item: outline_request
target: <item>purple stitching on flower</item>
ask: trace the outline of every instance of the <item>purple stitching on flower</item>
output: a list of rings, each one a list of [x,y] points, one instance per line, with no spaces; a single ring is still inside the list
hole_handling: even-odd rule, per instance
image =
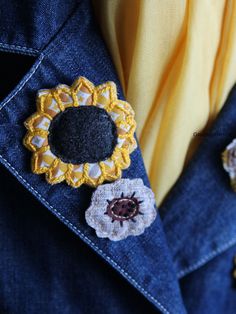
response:
[[[137,221],[133,218],[138,215],[142,215],[144,214],[140,211],[140,207],[139,205],[144,201],[137,201],[139,200],[135,197],[135,191],[129,198],[128,196],[124,197],[123,191],[120,198],[115,198],[112,200],[107,200],[108,203],[107,210],[104,214],[106,214],[110,217],[112,218],[112,222],[117,221],[119,221],[122,228],[123,224],[123,221],[128,220],[130,220],[129,219],[135,223]]]

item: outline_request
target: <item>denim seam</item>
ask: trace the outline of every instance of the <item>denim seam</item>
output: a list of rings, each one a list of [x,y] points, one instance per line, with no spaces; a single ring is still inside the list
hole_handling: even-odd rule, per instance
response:
[[[55,38],[55,42],[49,43],[48,49],[44,49],[46,50],[40,54],[38,59],[31,69],[27,74],[23,80],[21,81],[16,89],[11,96],[11,94],[9,94],[9,98],[7,98],[1,103],[0,104],[0,110],[2,110],[5,106],[6,105],[22,90],[25,85],[34,74],[40,65],[44,58],[49,56],[54,52],[57,47],[57,42]],[[72,36],[72,33],[68,38],[69,41]],[[1,43],[0,43],[0,49],[2,44],[3,45],[5,44]],[[25,48],[27,47],[22,47]]]
[[[203,266],[212,259],[225,251],[231,247],[236,244],[236,237],[235,237],[231,239],[231,240],[224,244],[222,246],[203,257],[198,261],[190,266],[178,272],[177,275],[178,278],[181,278],[198,269]]]
[[[30,55],[34,56],[38,56],[40,54],[41,50],[29,47],[19,45],[11,44],[4,43],[0,42],[0,51],[2,47],[5,51],[17,52],[19,53],[21,52]],[[46,47],[44,55],[49,55],[56,49],[56,45],[55,42],[59,42],[58,35],[62,33],[62,29],[70,19],[75,13],[77,11],[78,5],[77,5],[74,11],[74,12],[71,13],[63,24],[59,29],[54,35],[50,40],[49,38],[48,44],[45,46],[48,46],[48,50]],[[68,40],[74,35],[72,34],[71,33],[67,40]],[[55,37],[55,41],[54,43],[53,40]]]
[[[63,33],[66,31],[67,23],[69,22],[70,18],[74,16],[75,15],[80,4],[77,5],[75,9],[71,16],[70,15],[67,19],[55,35],[51,38],[43,51],[44,55],[48,57],[49,56],[54,52],[55,52],[58,47],[59,44],[61,44],[61,37],[63,37]],[[71,41],[70,40],[73,36],[73,32],[70,32],[69,35],[67,33],[67,41]]]
[[[6,49],[7,51],[18,52],[18,53],[20,52],[34,55],[38,55],[40,51],[37,49],[32,48],[18,45],[2,43],[0,41],[0,48]]]
[[[13,175],[18,178],[20,182],[28,188],[45,206],[50,208],[63,222],[73,230],[74,230],[77,235],[93,248],[98,253],[106,260],[118,270],[122,273],[124,277],[128,279],[134,286],[156,304],[161,311],[166,314],[171,314],[168,310],[148,292],[130,275],[118,264],[102,250],[90,239],[81,231],[66,218],[43,197],[30,183],[26,181],[12,165],[0,154],[0,159],[3,165],[12,170]]]
[[[20,83],[16,89],[11,96],[11,94],[9,94],[9,98],[6,98],[2,103],[0,106],[0,110],[2,110],[17,94],[22,90],[25,85],[30,79],[32,77],[39,67],[45,56],[46,55],[42,54],[39,57],[39,58],[36,63],[35,63],[31,69],[27,74],[25,77]]]

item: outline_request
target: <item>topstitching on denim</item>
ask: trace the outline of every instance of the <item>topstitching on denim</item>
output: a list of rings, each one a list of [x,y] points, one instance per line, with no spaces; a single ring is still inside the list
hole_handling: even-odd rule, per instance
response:
[[[156,304],[159,309],[165,314],[170,314],[170,312],[154,297],[148,292],[130,275],[118,264],[102,250],[90,239],[73,224],[67,219],[55,208],[45,199],[42,196],[32,185],[27,182],[9,162],[4,158],[0,154],[0,160],[3,165],[30,191],[48,208],[59,218],[72,230],[86,243],[89,245],[100,255],[107,261],[116,269],[132,284],[152,302]]]
[[[0,50],[2,51],[16,53],[27,55],[36,56],[38,56],[40,52],[38,49],[36,49],[29,47],[22,46],[18,45],[3,43],[0,42]]]
[[[164,313],[169,314],[171,313],[153,296],[148,292],[130,275],[127,272],[102,250],[96,246],[96,244],[90,239],[74,225],[62,215],[59,211],[46,201],[38,191],[27,182],[9,162],[4,157],[0,155],[0,160],[3,165],[10,170],[19,181],[29,190],[48,208],[58,217],[71,229],[84,241],[88,244],[107,261],[113,266],[132,284],[142,293]],[[26,84],[33,76],[46,56],[49,56],[56,49],[57,45],[57,40],[55,40],[52,46],[48,46],[43,53],[41,53],[38,59],[31,69],[23,79],[16,87],[6,98],[0,105],[0,111],[21,91],[22,91]],[[71,36],[67,36],[69,41],[70,37]]]

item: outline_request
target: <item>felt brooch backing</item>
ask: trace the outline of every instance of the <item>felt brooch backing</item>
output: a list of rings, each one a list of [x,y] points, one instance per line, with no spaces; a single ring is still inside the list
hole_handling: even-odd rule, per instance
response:
[[[28,131],[24,139],[25,146],[33,153],[31,166],[34,173],[39,174],[45,173],[48,183],[53,184],[61,182],[64,180],[70,185],[77,188],[83,184],[85,184],[95,187],[101,184],[105,181],[113,181],[121,177],[123,170],[130,166],[130,154],[134,151],[137,146],[134,136],[136,125],[134,118],[134,112],[128,103],[117,98],[117,93],[116,86],[112,81],[95,87],[90,81],[83,77],[79,77],[71,87],[64,85],[59,85],[53,89],[39,90],[37,100],[37,111],[24,123]]]
[[[156,218],[155,199],[153,192],[147,187],[143,183],[142,179],[121,179],[109,184],[105,184],[98,187],[93,194],[90,207],[86,210],[85,217],[88,225],[95,229],[97,236],[101,238],[109,238],[110,240],[117,241],[122,240],[131,235],[134,236],[141,235],[147,227],[149,227]]]

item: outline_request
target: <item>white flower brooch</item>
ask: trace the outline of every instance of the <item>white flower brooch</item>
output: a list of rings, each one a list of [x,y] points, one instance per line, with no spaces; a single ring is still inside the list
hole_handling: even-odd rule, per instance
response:
[[[96,189],[92,197],[91,204],[85,213],[85,217],[88,225],[95,229],[97,236],[101,238],[109,238],[110,240],[117,241],[124,239],[131,235],[136,236],[142,234],[146,228],[150,226],[155,219],[157,214],[155,206],[155,202],[154,193],[147,187],[143,183],[142,179],[120,179],[113,183],[101,185]]]

